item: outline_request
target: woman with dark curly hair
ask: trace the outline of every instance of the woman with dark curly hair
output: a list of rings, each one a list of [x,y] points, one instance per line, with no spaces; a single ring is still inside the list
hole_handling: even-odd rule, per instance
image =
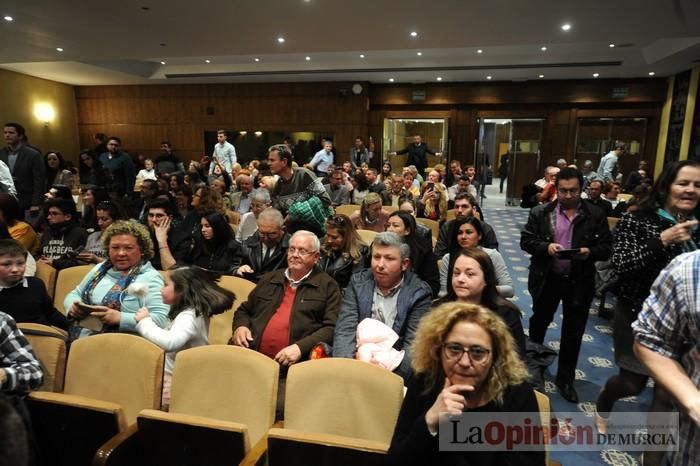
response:
[[[474,465],[545,465],[544,439],[539,439],[540,450],[528,451],[500,449],[495,451],[444,451],[439,448],[438,429],[440,424],[449,422],[450,415],[460,415],[464,413],[536,413],[538,409],[535,393],[527,381],[528,371],[518,355],[514,340],[504,321],[494,313],[479,305],[457,302],[443,304],[425,314],[418,327],[411,350],[414,375],[407,383],[407,389],[388,454],[388,464],[397,466],[465,464]],[[532,430],[535,436],[540,431],[538,415]],[[451,425],[443,425],[442,429],[452,429]]]
[[[200,218],[200,229],[194,240],[194,244],[185,262],[215,272],[230,275],[233,268],[238,268],[241,264],[242,259],[241,246],[234,238],[233,232],[224,215],[214,211],[208,211]],[[170,264],[163,264],[165,268],[169,268]]]
[[[362,242],[349,217],[340,213],[330,218],[326,224],[326,235],[321,248],[321,255],[317,267],[335,279],[341,289],[347,287],[352,274],[364,268],[368,254],[368,248]]]
[[[46,185],[47,189],[55,184],[73,187],[73,173],[67,169],[66,163],[61,153],[57,151],[50,151],[45,154],[44,158],[46,173]]]
[[[106,186],[106,178],[103,167],[99,159],[99,154],[95,154],[88,149],[83,149],[79,156],[79,177],[81,185],[94,185],[102,187]]]

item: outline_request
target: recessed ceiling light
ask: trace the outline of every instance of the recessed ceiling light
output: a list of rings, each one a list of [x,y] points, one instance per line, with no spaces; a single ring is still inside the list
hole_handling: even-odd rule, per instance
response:
[[[653,71],[651,71],[647,74],[650,76],[654,76],[655,74],[655,72]]]
[[[598,78],[599,77],[599,73],[593,73],[593,75],[591,75],[595,78]]]
[[[541,49],[542,51],[546,51],[547,49],[547,47],[546,46],[542,46]]]
[[[418,35],[419,34],[415,31],[412,31],[410,34],[411,37],[417,37]]]
[[[477,52],[478,54],[482,54],[483,52],[483,50],[482,49],[478,49]]]
[[[614,48],[615,46],[615,44],[614,43],[610,43],[609,46],[609,48]]]
[[[285,43],[285,41],[286,41],[284,37],[278,37],[277,40],[278,43]]]
[[[544,78],[544,74],[539,74],[539,76],[537,77],[541,78],[539,79]]]
[[[439,76],[437,77],[436,78],[437,81],[442,81],[443,78]]]
[[[57,46],[56,51],[61,52],[65,51],[64,50],[63,48],[59,47],[58,48]]]
[[[390,82],[394,82],[394,78],[389,78],[388,81]]]
[[[160,61],[161,66],[162,65],[166,65],[166,62],[164,61]]]
[[[562,25],[561,28],[564,31],[569,31],[571,28],[571,24],[567,23],[566,23]]]
[[[485,78],[488,80],[492,80],[492,76],[490,75],[489,75]]]
[[[8,16],[4,16],[4,20],[8,22],[11,22],[15,19],[11,16],[7,15]]]
[[[310,56],[306,56],[305,59],[306,61],[310,61],[311,59],[311,57]]]
[[[255,57],[254,60],[256,62],[260,62],[260,59],[257,57]]]
[[[365,58],[365,54],[360,54],[360,58]]]
[[[205,59],[205,63],[209,64],[210,62],[211,64],[211,60],[207,59]]]
[[[421,53],[420,51],[416,53],[418,57],[419,56],[422,56],[422,51]]]

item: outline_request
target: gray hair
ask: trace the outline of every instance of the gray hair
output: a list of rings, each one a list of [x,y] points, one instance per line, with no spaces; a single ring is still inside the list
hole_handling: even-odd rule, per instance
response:
[[[261,212],[257,219],[258,223],[262,221],[269,221],[274,222],[277,228],[281,229],[284,223],[284,219],[280,211],[272,207],[268,207]]]
[[[320,242],[317,236],[313,233],[309,231],[305,230],[299,230],[292,234],[289,242],[291,243],[295,238],[300,237],[308,237],[312,239],[312,252],[318,252],[320,249]]]
[[[271,203],[271,199],[269,191],[265,189],[259,188],[255,188],[257,189],[252,190],[250,196],[251,201],[256,201],[264,203],[265,205],[269,205]]]
[[[385,231],[377,234],[373,240],[372,247],[377,246],[391,247],[395,247],[399,249],[401,258],[402,260],[410,257],[410,247],[397,233]]]
[[[593,162],[590,160],[586,160],[583,165],[583,167],[589,168],[587,167],[593,167]]]

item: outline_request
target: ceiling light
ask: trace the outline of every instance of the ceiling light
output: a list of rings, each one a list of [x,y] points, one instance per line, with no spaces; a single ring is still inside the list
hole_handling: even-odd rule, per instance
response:
[[[247,133],[247,131],[241,131],[238,133],[242,136],[245,136]]]
[[[278,37],[277,40],[277,42],[281,44],[281,43],[285,43],[285,38],[283,37]]]
[[[59,47],[58,48],[57,46],[56,51],[61,52],[65,51],[64,50],[63,48]]]
[[[206,58],[205,63],[209,64],[210,62],[211,64],[211,60],[207,59]]]
[[[360,58],[365,58],[365,54],[360,54]]]
[[[4,20],[8,22],[11,22],[15,19],[11,16],[7,15],[8,16],[4,16]]]
[[[262,131],[255,131],[254,133],[256,137],[260,137],[263,134]]]
[[[442,81],[443,78],[439,76],[437,77],[436,78],[437,81]]]
[[[571,24],[567,23],[566,23],[562,25],[561,28],[564,31],[569,31],[571,28]]]
[[[418,51],[420,52],[417,52],[417,56],[422,56],[422,52]]]
[[[615,46],[615,44],[614,43],[610,43],[609,46],[609,48],[614,48]]]
[[[254,57],[254,61],[256,62],[259,62],[260,60],[260,59],[256,57],[255,59]]]
[[[166,65],[166,62],[164,61],[160,61],[161,66],[162,65]]]
[[[388,81],[390,82],[394,82],[394,78],[389,78]]]
[[[591,75],[595,78],[598,78],[599,77],[599,73],[593,73],[593,75]]]
[[[415,31],[412,31],[410,34],[411,37],[417,37],[418,35],[419,34]]]
[[[647,74],[650,76],[654,76],[655,74],[655,72],[653,71],[651,71]]]
[[[478,49],[477,52],[478,54],[482,54],[483,52],[483,50],[482,49]]]
[[[544,74],[539,74],[539,76],[537,77],[541,78],[539,79],[544,78]]]
[[[305,59],[306,61],[310,61],[311,59],[311,57],[310,56],[306,56]]]
[[[542,51],[546,51],[547,49],[547,47],[546,46],[542,46],[541,49]]]
[[[490,75],[489,75],[485,78],[488,80],[492,80],[492,76]]]

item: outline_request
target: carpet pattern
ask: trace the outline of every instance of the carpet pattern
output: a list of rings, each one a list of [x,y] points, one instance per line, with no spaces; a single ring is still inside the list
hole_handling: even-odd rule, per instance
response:
[[[557,364],[557,360],[552,364],[545,376],[545,389],[550,398],[553,412],[580,411],[593,416],[596,398],[606,380],[618,372],[614,361],[612,335],[612,322],[598,316],[598,299],[593,300],[577,366],[575,387],[581,401],[576,405],[565,400],[559,395],[553,381]],[[484,208],[485,219],[495,230],[499,243],[499,250],[504,258],[515,287],[515,295],[512,299],[523,312],[523,326],[527,335],[529,319],[532,315],[532,300],[527,289],[528,269],[530,256],[519,248],[520,231],[526,222],[528,213],[527,209],[509,208]],[[639,452],[628,452],[617,450],[592,451],[578,452],[573,450],[565,452],[552,452],[550,457],[564,465],[588,466],[599,465],[631,466],[639,464]],[[631,397],[620,400],[615,405],[615,412],[619,413],[648,410],[651,399],[651,390],[647,389],[638,397]],[[561,325],[561,306],[545,336],[545,344],[558,351]],[[609,295],[605,306],[611,308],[613,300]]]

